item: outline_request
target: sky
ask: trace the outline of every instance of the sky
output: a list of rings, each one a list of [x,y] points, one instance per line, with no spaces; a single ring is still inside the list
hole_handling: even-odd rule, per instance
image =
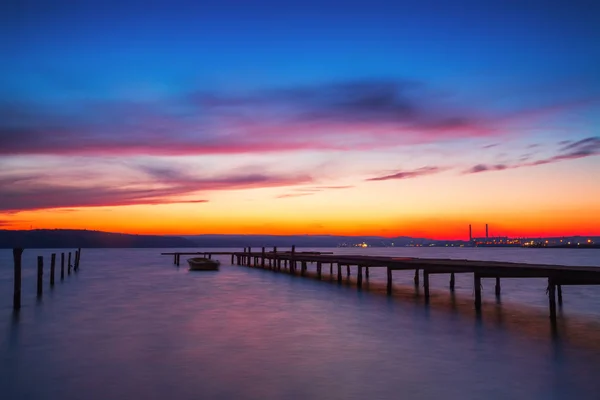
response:
[[[170,1],[7,0],[0,9],[0,229],[74,228],[133,233],[174,234],[232,233],[241,234],[329,234],[399,236],[466,239],[470,223],[475,236],[482,236],[487,222],[492,236],[600,235],[600,1],[523,0],[317,1]]]

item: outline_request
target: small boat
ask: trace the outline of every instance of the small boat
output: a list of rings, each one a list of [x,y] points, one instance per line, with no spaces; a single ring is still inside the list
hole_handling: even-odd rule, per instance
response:
[[[188,269],[191,271],[210,271],[219,270],[220,261],[201,257],[194,257],[196,258],[191,258],[187,260],[190,268]]]

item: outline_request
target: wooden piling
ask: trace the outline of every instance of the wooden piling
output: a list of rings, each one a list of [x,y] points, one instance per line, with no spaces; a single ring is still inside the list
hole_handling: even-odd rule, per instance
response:
[[[346,265],[346,270],[348,278],[351,274],[350,265],[348,265],[350,264]]]
[[[415,286],[419,286],[419,269],[416,269],[415,271],[414,280],[414,284]]]
[[[548,290],[549,302],[550,318],[553,322],[556,321],[556,286],[553,279],[552,278],[548,278]]]
[[[50,276],[50,284],[52,287],[55,283],[55,270],[56,254],[52,252],[51,257]]]
[[[363,276],[362,271],[363,267],[360,265],[358,265],[357,270],[358,268],[357,275],[357,286],[359,289],[362,288],[362,280]]]
[[[19,310],[21,306],[21,288],[22,266],[22,258],[23,248],[13,248],[14,275],[14,282],[13,305],[13,310]]]
[[[261,256],[261,267],[264,268],[265,268],[265,262],[266,258],[265,252],[265,247],[262,247]]]
[[[231,260],[230,262],[233,266],[234,262],[234,255],[232,252],[231,256]]]
[[[481,296],[481,278],[479,274],[475,273],[474,275],[474,279],[475,299],[475,309],[479,311],[480,310],[481,310],[482,301]]]
[[[67,272],[69,276],[71,273],[71,252],[68,253]]]
[[[78,250],[76,250],[74,255],[73,270],[75,272],[77,272],[77,264],[78,254]]]
[[[252,262],[251,247],[248,247],[248,248],[247,265],[251,266]]]
[[[306,261],[302,261],[301,264],[301,275],[305,275],[306,271],[307,271],[307,263]]]
[[[369,278],[369,268],[368,265],[365,269],[365,275],[367,281]]]
[[[500,278],[501,277],[496,277],[495,286],[495,293],[496,297],[499,297],[501,293]]]
[[[424,293],[426,302],[427,301],[429,301],[430,294],[429,287],[429,273],[427,270],[423,270],[424,291]]]
[[[562,305],[562,285],[557,285],[558,303],[560,305]]]
[[[180,265],[180,262],[181,254],[177,254],[177,259],[176,264],[179,268]]]
[[[338,263],[337,266],[337,280],[338,282],[342,282],[342,268],[340,263]]]
[[[76,253],[75,263],[74,270],[77,271],[79,270],[81,254],[81,248],[78,248],[77,252]]]
[[[61,254],[61,280],[64,280],[65,266],[65,254],[63,251]]]
[[[333,274],[333,263],[330,263],[330,276],[334,275]]]
[[[38,297],[42,295],[43,291],[43,257],[38,255],[37,260],[37,293]]]
[[[291,252],[291,257],[289,263],[289,270],[291,274],[295,274],[296,265],[295,256],[295,245],[292,245]]]
[[[318,279],[321,279],[322,277],[322,264],[321,262],[317,262],[317,275]]]
[[[456,273],[452,272],[450,278],[450,284],[449,284],[451,292],[452,291],[454,291],[455,287],[455,274]]]
[[[390,295],[392,294],[392,270],[388,265],[387,270],[387,294]]]
[[[173,264],[176,265],[177,265],[177,253],[174,253],[173,258]]]

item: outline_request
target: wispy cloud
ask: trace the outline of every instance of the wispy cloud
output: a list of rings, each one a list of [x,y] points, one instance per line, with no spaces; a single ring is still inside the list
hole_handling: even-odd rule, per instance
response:
[[[311,192],[308,192],[304,193],[288,193],[277,196],[275,197],[280,199],[285,198],[300,197],[313,195],[316,194]]]
[[[209,201],[201,194],[216,190],[241,189],[288,186],[310,183],[312,178],[306,175],[288,176],[273,174],[236,174],[208,177],[191,176],[178,168],[160,167],[138,167],[148,178],[134,181],[123,181],[118,186],[110,185],[90,184],[85,181],[75,184],[53,183],[45,181],[43,177],[17,180],[10,176],[0,177],[0,211],[5,212],[39,209],[134,205],[141,204],[149,205],[179,203],[204,203]]]
[[[246,96],[228,96],[217,93],[198,92],[181,98],[164,99],[154,103],[140,103],[122,102],[81,104],[67,111],[52,105],[14,104],[0,104],[0,154],[141,154],[164,155],[201,154],[225,154],[316,149],[344,149],[385,147],[392,145],[486,135],[491,132],[481,123],[478,111],[439,100],[434,91],[425,84],[405,81],[377,80],[332,83],[316,86],[304,86],[256,92]]]
[[[463,174],[469,174],[490,171],[502,171],[502,170],[536,166],[554,163],[564,161],[600,155],[600,137],[594,136],[575,141],[563,141],[559,142],[560,147],[557,154],[553,156],[533,161],[525,162],[518,162],[513,164],[478,164],[464,171]],[[520,158],[521,161],[531,158],[529,154]]]
[[[476,173],[488,171],[497,171],[504,170],[508,168],[506,165],[502,164],[489,165],[487,164],[477,164],[469,169],[464,173]]]
[[[439,167],[433,166],[427,166],[413,170],[399,171],[392,174],[371,178],[366,179],[366,181],[377,181],[394,180],[407,179],[414,178],[427,175],[435,174],[443,171],[444,169]]]

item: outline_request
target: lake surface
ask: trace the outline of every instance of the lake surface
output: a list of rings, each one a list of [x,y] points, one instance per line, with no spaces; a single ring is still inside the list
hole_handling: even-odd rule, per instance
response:
[[[478,318],[474,312],[472,275],[458,273],[454,295],[448,291],[448,275],[431,276],[431,302],[426,306],[420,288],[413,287],[413,272],[394,272],[394,297],[385,296],[385,270],[372,269],[369,284],[360,292],[351,283],[335,284],[326,276],[323,281],[231,265],[227,256],[218,257],[223,262],[220,272],[192,273],[185,266],[173,267],[172,257],[160,256],[161,249],[83,249],[80,271],[49,289],[49,255],[60,250],[26,250],[24,254],[22,308],[17,318],[12,312],[12,251],[0,249],[0,397],[4,399],[435,399],[599,399],[600,387],[600,286],[563,287],[564,301],[555,330],[549,322],[545,279],[503,279],[501,300],[495,300],[493,279],[483,281],[484,312]],[[330,251],[358,254],[374,254],[420,257],[495,260],[574,265],[600,266],[600,250],[481,248],[343,248]],[[44,296],[36,301],[35,260],[39,254],[45,256]]]

